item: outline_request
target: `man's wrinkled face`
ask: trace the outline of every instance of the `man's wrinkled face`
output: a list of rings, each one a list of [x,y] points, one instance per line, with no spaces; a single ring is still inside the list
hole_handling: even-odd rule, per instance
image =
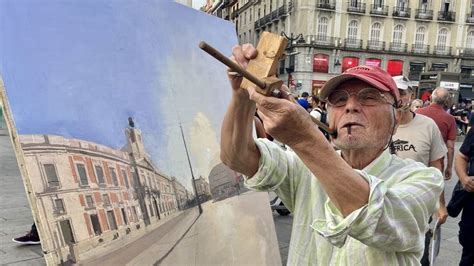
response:
[[[328,114],[331,128],[337,129],[337,138],[333,139],[334,144],[341,150],[360,149],[370,148],[377,149],[382,149],[387,144],[396,122],[393,105],[395,99],[388,93],[383,93],[377,90],[378,95],[373,93],[373,86],[359,80],[350,80],[341,84],[329,95],[328,99],[330,99],[332,94],[340,90],[346,91],[350,95],[344,105],[336,106],[332,104],[328,104]],[[366,95],[364,91],[371,91],[372,95]]]
[[[402,112],[409,112],[410,110],[411,103],[412,99],[412,91],[409,89],[405,90],[399,89],[401,105],[399,109]]]

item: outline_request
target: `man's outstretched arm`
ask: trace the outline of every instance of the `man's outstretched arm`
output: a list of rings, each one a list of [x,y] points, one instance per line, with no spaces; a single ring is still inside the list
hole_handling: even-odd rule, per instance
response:
[[[224,118],[221,131],[221,152],[220,157],[222,162],[234,170],[249,176],[253,176],[257,171],[260,157],[260,153],[257,148],[252,135],[252,130],[254,121],[253,119],[255,112],[255,103],[250,100],[247,90],[240,88],[242,77],[235,75],[229,69],[229,78],[232,89],[232,98]],[[256,50],[252,45],[234,46],[232,53],[233,53],[232,59],[246,69],[248,61],[258,55]]]

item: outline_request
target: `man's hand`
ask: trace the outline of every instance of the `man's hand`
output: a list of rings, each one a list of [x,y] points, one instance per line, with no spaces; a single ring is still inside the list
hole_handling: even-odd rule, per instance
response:
[[[446,206],[440,206],[437,211],[437,216],[440,224],[444,224],[446,222],[448,215],[447,209]]]
[[[313,129],[317,129],[308,112],[301,107],[301,106],[290,101],[290,95],[284,95],[284,98],[267,97],[255,91],[255,88],[251,87],[248,90],[250,95],[250,99],[256,103],[259,116],[263,121],[264,127],[268,133],[279,141],[293,148],[294,144],[300,143],[307,139],[308,133]],[[281,91],[287,91],[286,87],[282,87]]]
[[[461,176],[460,180],[463,186],[464,190],[468,191],[469,192],[474,192],[474,177],[472,176],[467,176],[463,178]]]
[[[448,166],[445,170],[444,176],[444,180],[450,180],[452,176],[452,167],[450,167]]]
[[[234,46],[232,50],[232,56],[229,58],[234,61],[245,69],[246,69],[248,64],[250,60],[255,58],[257,55],[257,51],[255,47],[251,44],[243,44],[242,46],[238,45]],[[234,92],[239,91],[240,87],[243,77],[237,73],[230,69],[228,69],[228,77],[232,88]]]

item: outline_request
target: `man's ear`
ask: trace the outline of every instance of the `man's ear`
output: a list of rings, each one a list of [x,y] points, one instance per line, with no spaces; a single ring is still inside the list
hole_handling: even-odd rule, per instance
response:
[[[398,127],[400,123],[401,116],[401,112],[399,112],[395,109],[397,108],[392,108],[393,116],[394,123],[395,123],[394,127],[393,136],[397,131]]]

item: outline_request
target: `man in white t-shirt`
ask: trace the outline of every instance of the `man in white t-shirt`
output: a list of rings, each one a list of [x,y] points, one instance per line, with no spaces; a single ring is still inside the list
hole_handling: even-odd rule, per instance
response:
[[[398,110],[400,121],[399,127],[393,137],[392,150],[398,156],[405,159],[411,159],[415,161],[420,162],[427,166],[434,167],[443,172],[443,160],[447,150],[440,131],[436,124],[431,118],[412,112],[410,107],[413,93],[412,89],[409,85],[409,80],[403,76],[397,76],[393,78],[397,85],[400,94],[401,106]],[[441,224],[445,222],[447,217],[447,211],[444,196],[442,192],[439,202],[439,207],[437,213],[438,219]],[[425,252],[421,261],[422,265],[429,265],[428,252],[430,233],[428,233],[425,243]]]

